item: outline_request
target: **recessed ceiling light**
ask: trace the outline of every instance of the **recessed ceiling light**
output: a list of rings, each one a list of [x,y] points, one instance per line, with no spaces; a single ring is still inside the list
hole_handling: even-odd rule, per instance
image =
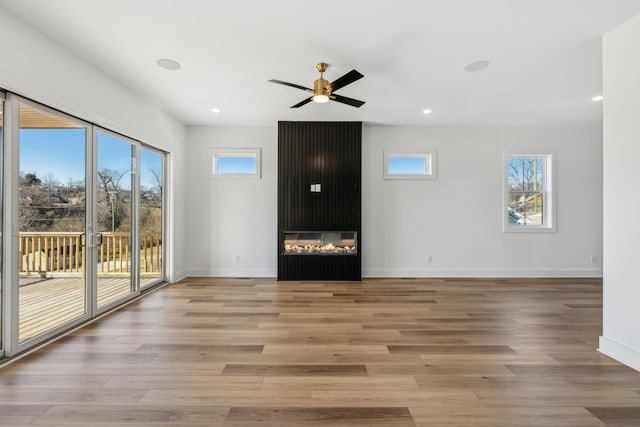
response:
[[[166,58],[161,58],[156,61],[158,66],[167,70],[173,70],[171,71],[177,70],[181,68],[181,64],[174,60]]]
[[[595,102],[602,101],[604,97],[602,96],[604,95],[599,95],[592,97],[592,101],[597,101]]]
[[[210,110],[215,113],[220,113],[221,111],[221,109],[216,107],[214,107]]]
[[[430,109],[423,109],[422,112],[423,114],[428,115],[432,113],[432,110]]]
[[[465,66],[464,69],[467,72],[475,72],[480,71],[489,67],[490,63],[488,60],[479,60],[470,63]]]

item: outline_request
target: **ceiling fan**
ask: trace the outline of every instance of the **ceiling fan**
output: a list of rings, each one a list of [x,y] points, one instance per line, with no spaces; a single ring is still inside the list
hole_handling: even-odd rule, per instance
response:
[[[333,92],[339,89],[358,80],[365,76],[354,69],[330,83],[330,82],[324,79],[323,74],[326,70],[329,64],[321,62],[316,65],[317,70],[321,73],[320,78],[314,81],[314,88],[312,89],[292,83],[272,79],[268,81],[271,82],[288,86],[304,90],[314,94],[289,108],[298,108],[312,101],[319,103],[325,103],[331,100],[358,108],[366,102],[336,94]]]

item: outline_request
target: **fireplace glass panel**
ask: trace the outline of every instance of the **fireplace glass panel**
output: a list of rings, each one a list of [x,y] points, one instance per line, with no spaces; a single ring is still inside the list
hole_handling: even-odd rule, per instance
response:
[[[357,255],[357,232],[302,232],[296,231],[294,232],[284,232],[282,251],[284,255]]]

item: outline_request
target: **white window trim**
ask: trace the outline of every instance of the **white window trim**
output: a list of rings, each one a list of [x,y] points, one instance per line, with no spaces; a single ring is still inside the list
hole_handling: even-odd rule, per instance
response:
[[[261,179],[261,149],[257,148],[217,148],[215,149],[210,149],[207,156],[208,162],[208,173],[209,179]],[[217,170],[217,158],[226,156],[231,157],[250,157],[256,159],[256,171],[252,174],[219,174]]]
[[[386,180],[437,180],[437,150],[429,148],[404,149],[397,149],[383,149],[383,178]],[[425,158],[428,168],[428,174],[389,174],[388,169],[389,159],[393,157],[404,157]]]
[[[556,192],[557,185],[556,170],[557,156],[555,150],[505,150],[503,153],[503,200],[501,209],[503,221],[503,232],[508,233],[545,233],[557,231]],[[509,183],[508,160],[511,157],[545,157],[543,191],[546,206],[542,225],[524,225],[510,224],[508,218]]]

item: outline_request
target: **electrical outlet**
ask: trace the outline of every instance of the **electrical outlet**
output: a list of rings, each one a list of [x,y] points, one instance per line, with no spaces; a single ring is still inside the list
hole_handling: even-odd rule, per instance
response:
[[[431,255],[427,255],[425,261],[426,259],[426,263],[432,263],[432,257]]]
[[[596,255],[592,255],[590,258],[590,262],[593,263],[597,263],[598,261],[598,257]]]
[[[240,255],[235,255],[234,257],[234,261],[235,263],[239,263],[240,261]]]

